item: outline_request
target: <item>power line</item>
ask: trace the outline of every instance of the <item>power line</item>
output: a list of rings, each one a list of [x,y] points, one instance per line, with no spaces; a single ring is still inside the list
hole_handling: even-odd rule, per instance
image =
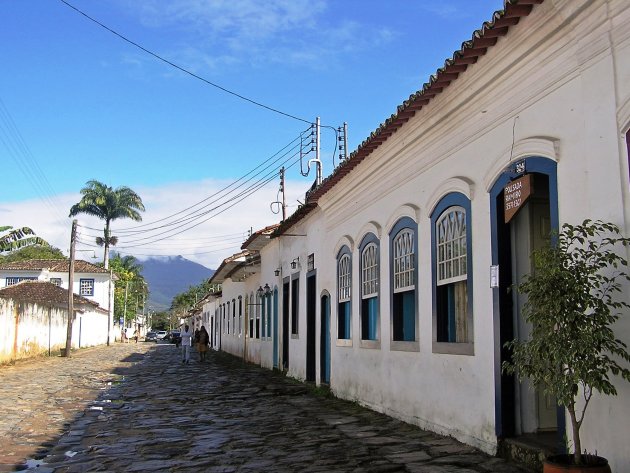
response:
[[[277,163],[298,146],[297,141],[301,138],[298,136],[275,153],[239,178],[205,198],[182,210],[162,218],[130,227],[117,228],[115,231],[117,235],[132,236],[139,234],[143,234],[180,224],[197,216],[205,215],[208,212],[199,213],[204,209],[220,200],[220,194],[232,188],[234,189],[224,194],[229,195],[260,174],[274,166],[278,167],[282,165]],[[103,229],[83,226],[83,228],[95,231],[101,232]],[[176,220],[161,225],[153,226],[158,223],[163,222],[176,217]],[[200,208],[186,214],[183,213],[200,206]],[[245,181],[240,185],[236,186],[240,181]],[[251,175],[250,179],[245,179]],[[145,228],[152,226],[152,228]]]
[[[65,0],[58,0],[91,21],[130,44],[159,60],[201,81],[222,91],[255,105],[273,112],[290,118],[310,124],[311,121],[296,116],[266,105],[237,93],[210,81],[189,70],[170,61],[133,41],[109,27],[82,11]]]
[[[3,144],[18,166],[26,179],[32,184],[35,191],[54,212],[58,221],[65,223],[65,219],[61,217],[63,214],[52,199],[54,192],[45,174],[42,170],[37,160],[26,143],[10,113],[0,97],[0,140]]]

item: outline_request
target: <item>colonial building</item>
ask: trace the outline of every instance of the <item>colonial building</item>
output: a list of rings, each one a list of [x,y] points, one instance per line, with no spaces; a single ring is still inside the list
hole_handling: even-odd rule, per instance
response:
[[[37,259],[4,263],[0,264],[0,288],[10,286],[21,281],[30,280],[46,281],[67,290],[69,286],[69,260],[61,259]],[[113,330],[113,318],[114,304],[113,300],[114,282],[115,277],[108,270],[83,260],[75,260],[73,287],[73,292],[95,303],[110,314],[109,330]]]
[[[68,319],[68,290],[46,281],[38,280],[25,280],[0,289],[0,363],[20,358],[38,355],[46,352],[50,353],[66,346]],[[93,301],[81,296],[73,294],[74,317],[72,327],[72,347],[77,348],[107,343],[108,312]]]
[[[249,253],[237,270],[217,271],[224,293],[215,302],[215,326],[220,348],[266,366],[282,368],[292,377],[328,385],[335,394],[433,431],[452,436],[492,453],[501,439],[526,433],[555,432],[561,440],[567,432],[565,413],[553,400],[501,373],[505,341],[526,337],[529,329],[521,317],[523,301],[511,287],[531,270],[529,255],[565,222],[578,223],[587,218],[611,221],[630,234],[628,143],[630,123],[630,2],[623,0],[506,0],[505,6],[467,40],[438,71],[321,183],[308,192],[305,204],[273,232],[248,263]],[[608,458],[614,471],[630,471],[630,451],[625,446],[629,435],[630,383],[614,378],[619,396],[594,396],[582,430],[583,446]],[[614,327],[619,337],[630,343],[630,320],[627,316]]]

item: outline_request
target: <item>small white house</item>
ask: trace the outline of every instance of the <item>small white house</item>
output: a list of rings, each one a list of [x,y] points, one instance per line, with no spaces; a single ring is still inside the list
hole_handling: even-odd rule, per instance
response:
[[[68,291],[49,282],[32,280],[26,280],[0,289],[0,362],[38,355],[46,352],[50,353],[66,346],[68,319]],[[74,294],[73,300],[74,308],[74,315],[72,327],[72,348],[78,348],[103,344],[107,343],[108,312],[93,301],[81,296]]]

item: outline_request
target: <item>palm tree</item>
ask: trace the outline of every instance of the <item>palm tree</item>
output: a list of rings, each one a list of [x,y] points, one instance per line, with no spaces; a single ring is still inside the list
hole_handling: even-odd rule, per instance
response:
[[[96,237],[96,243],[100,246],[104,246],[104,268],[109,269],[109,246],[117,244],[118,239],[110,234],[110,221],[121,218],[130,218],[136,221],[142,221],[139,211],[145,210],[142,200],[133,190],[126,186],[122,186],[115,189],[96,180],[90,180],[80,192],[83,196],[80,202],[71,207],[69,217],[75,216],[79,213],[85,213],[105,220],[104,237]]]
[[[10,252],[29,246],[37,245],[42,246],[50,246],[47,242],[40,237],[36,236],[34,231],[28,227],[17,228],[15,229],[10,226],[0,226],[0,253]]]

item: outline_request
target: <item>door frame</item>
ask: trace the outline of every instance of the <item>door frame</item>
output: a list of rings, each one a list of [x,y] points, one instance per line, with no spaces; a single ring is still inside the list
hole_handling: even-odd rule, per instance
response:
[[[492,288],[493,298],[494,367],[495,385],[495,432],[498,438],[508,437],[514,435],[515,423],[515,395],[516,383],[514,377],[502,374],[501,366],[506,354],[503,344],[512,338],[513,329],[512,318],[512,310],[506,310],[504,299],[501,292],[505,290],[506,281],[511,281],[511,271],[507,268],[503,271],[499,268],[500,288]],[[505,225],[499,226],[499,220],[504,218],[503,208],[499,208],[498,201],[505,187],[510,181],[524,173],[534,173],[546,175],[549,183],[549,195],[550,227],[552,231],[559,229],[557,161],[540,156],[531,156],[513,163],[505,169],[494,182],[489,191],[490,205],[492,266],[498,266],[502,263],[505,241]],[[557,428],[558,450],[563,448],[566,430],[565,409],[558,405],[557,412]],[[522,172],[517,172],[517,164],[524,163],[525,167]]]
[[[282,370],[288,370],[289,366],[289,357],[290,353],[289,349],[290,331],[290,312],[291,308],[290,303],[291,279],[289,276],[283,278],[282,293],[283,302],[282,307]]]
[[[278,337],[279,333],[278,326],[278,288],[276,285],[273,290],[273,296],[272,309],[273,313],[272,322],[273,352],[273,368],[278,370],[279,366],[279,342]]]
[[[306,273],[306,367],[306,381],[311,382],[316,382],[316,329],[317,325],[316,321],[317,317],[317,271],[316,269]]]
[[[320,384],[330,384],[331,352],[330,314],[331,310],[331,298],[329,292],[324,290],[320,296]]]

